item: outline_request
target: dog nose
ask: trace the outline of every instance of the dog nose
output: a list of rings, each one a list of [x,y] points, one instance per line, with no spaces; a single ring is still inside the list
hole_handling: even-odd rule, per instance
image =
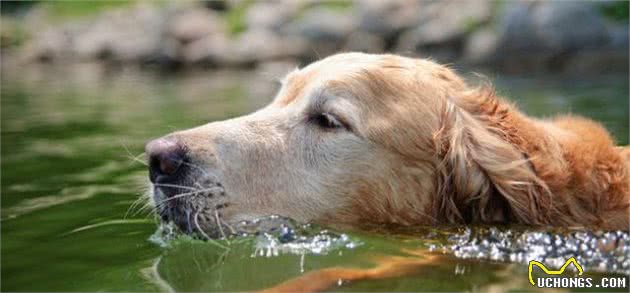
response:
[[[171,177],[179,170],[185,159],[185,150],[176,140],[165,138],[161,138],[149,142],[146,146],[145,151],[149,159],[150,180],[155,183],[157,181]]]

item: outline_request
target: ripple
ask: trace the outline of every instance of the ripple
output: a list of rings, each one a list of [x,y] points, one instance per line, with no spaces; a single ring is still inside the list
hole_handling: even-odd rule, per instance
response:
[[[308,254],[324,254],[341,249],[352,249],[362,244],[346,234],[334,232],[312,224],[300,224],[288,218],[273,215],[239,223],[233,227],[237,233],[227,239],[217,240],[205,240],[223,248],[229,249],[230,241],[236,238],[253,240],[254,250],[251,257],[269,257],[287,254],[303,255]],[[162,247],[169,247],[172,241],[185,238],[192,239],[192,237],[185,235],[172,223],[160,224],[156,231],[148,240]]]
[[[468,227],[456,229],[450,228],[428,228],[412,234],[415,240],[421,241],[429,251],[437,250],[454,255],[458,258],[528,264],[532,259],[553,267],[561,267],[569,257],[574,257],[580,265],[588,271],[630,274],[630,233],[624,231],[602,232],[578,231],[560,232],[552,230],[529,231],[519,227]],[[234,226],[237,234],[226,240],[208,240],[214,243],[225,244],[229,247],[231,238],[233,246],[235,237],[247,239],[246,243],[253,243],[252,257],[272,257],[284,254],[304,255],[309,254],[325,254],[342,249],[353,249],[363,244],[360,240],[347,234],[331,231],[312,224],[301,224],[288,218],[277,216],[271,216],[242,222]],[[162,225],[151,238],[152,242],[164,247],[181,234],[174,225]]]
[[[455,233],[448,238],[449,244],[441,247],[434,245],[429,245],[430,250],[439,248],[452,252],[456,257],[471,259],[483,259],[508,262],[527,263],[532,260],[538,261],[554,267],[561,267],[569,257],[575,257],[578,263],[589,270],[604,272],[612,272],[630,274],[630,234],[624,231],[604,232],[577,231],[565,233],[559,233],[551,231],[518,231],[493,227],[491,228],[465,228],[459,233]]]
[[[14,206],[2,210],[3,216],[3,220],[8,219],[12,219],[22,215],[37,211],[43,209],[76,201],[88,199],[99,194],[108,193],[119,193],[125,191],[124,189],[114,186],[81,186],[64,188],[59,195],[44,196],[23,200]]]
[[[256,235],[255,249],[251,257],[263,256],[268,257],[277,256],[281,254],[294,254],[298,255],[311,254],[325,254],[340,249],[351,249],[361,244],[351,239],[347,234],[338,233],[309,224],[300,224],[290,219],[278,216],[270,216],[250,221],[242,222],[236,226],[237,231],[241,231],[243,235]]]

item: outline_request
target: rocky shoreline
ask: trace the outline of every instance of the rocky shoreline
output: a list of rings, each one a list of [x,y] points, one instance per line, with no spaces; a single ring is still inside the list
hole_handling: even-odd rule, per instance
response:
[[[616,2],[556,1],[513,1],[501,2],[474,0],[468,1],[371,1],[339,2],[304,0],[257,1],[234,0],[213,2],[178,2],[159,5],[153,2],[141,2],[105,11],[93,17],[54,24],[46,21],[46,10],[33,8],[18,20],[3,18],[3,24],[18,22],[30,37],[18,46],[3,47],[3,58],[22,63],[103,61],[110,63],[155,64],[161,67],[252,67],[266,62],[287,61],[303,64],[340,51],[388,52],[433,58],[441,62],[490,67],[508,73],[538,72],[593,73],[628,72],[629,29],[627,20],[610,19],[604,12],[606,7],[620,4]],[[10,29],[4,29],[2,38],[5,45],[13,37]]]

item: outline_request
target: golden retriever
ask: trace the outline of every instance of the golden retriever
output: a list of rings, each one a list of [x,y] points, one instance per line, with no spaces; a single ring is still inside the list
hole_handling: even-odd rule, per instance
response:
[[[584,118],[568,115],[545,120],[527,117],[513,105],[497,96],[489,85],[471,87],[449,68],[428,60],[389,55],[345,53],[329,57],[288,74],[273,102],[255,113],[170,134],[147,144],[154,201],[163,220],[174,222],[186,232],[219,237],[236,222],[270,214],[286,216],[300,221],[357,226],[376,224],[416,225],[487,223],[515,223],[528,225],[576,226],[629,230],[630,180],[630,150],[615,146],[607,131],[597,123]]]

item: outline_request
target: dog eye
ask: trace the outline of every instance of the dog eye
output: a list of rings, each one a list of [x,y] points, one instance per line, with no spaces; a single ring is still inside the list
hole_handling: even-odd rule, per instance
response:
[[[317,114],[313,117],[313,121],[320,127],[326,129],[332,129],[345,128],[344,124],[340,122],[337,118],[330,114],[325,112],[323,113]]]

